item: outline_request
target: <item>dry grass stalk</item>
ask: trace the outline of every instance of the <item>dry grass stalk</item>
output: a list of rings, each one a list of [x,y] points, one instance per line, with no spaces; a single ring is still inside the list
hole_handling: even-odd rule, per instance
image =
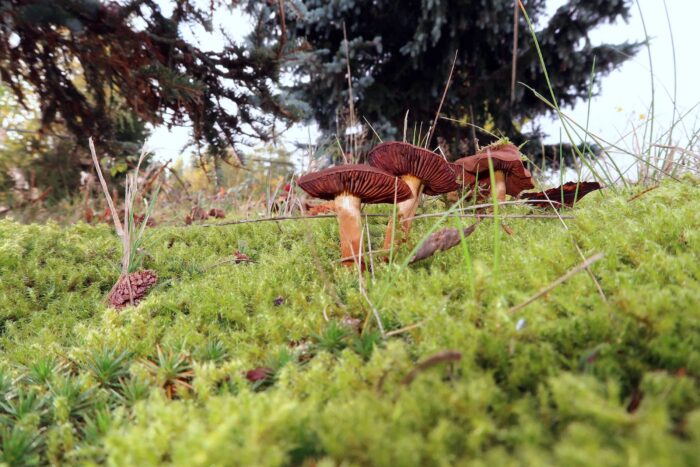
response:
[[[120,239],[122,245],[121,272],[119,278],[112,288],[108,296],[111,304],[117,307],[124,306],[122,298],[124,291],[128,291],[129,304],[133,305],[157,282],[157,275],[152,271],[138,271],[140,260],[138,253],[138,247],[149,219],[151,211],[158,194],[157,189],[149,204],[149,208],[144,217],[143,221],[138,229],[134,221],[134,204],[139,193],[138,178],[140,167],[147,154],[145,147],[141,153],[135,170],[127,174],[125,184],[124,215],[124,224],[120,219],[112,196],[109,191],[107,183],[103,175],[92,138],[89,138],[89,146],[93,162],[106,200],[112,217],[116,232]],[[131,273],[138,273],[137,281],[139,282],[136,295],[132,286]]]
[[[444,103],[445,98],[451,84],[454,70],[458,54],[458,51],[455,51],[455,54],[448,77],[434,120],[430,128],[426,137],[425,147],[428,147],[438,121],[441,110]]]

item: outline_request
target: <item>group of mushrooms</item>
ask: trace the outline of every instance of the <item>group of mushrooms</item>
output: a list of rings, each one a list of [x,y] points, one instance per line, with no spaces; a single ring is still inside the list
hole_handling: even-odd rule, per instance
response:
[[[360,250],[362,233],[361,210],[362,203],[397,203],[396,217],[402,229],[395,231],[391,218],[385,232],[384,249],[388,250],[394,242],[401,242],[408,234],[422,194],[431,196],[469,190],[479,197],[484,198],[491,188],[491,164],[494,177],[494,190],[498,201],[505,201],[506,195],[517,196],[521,191],[534,188],[530,172],[524,167],[518,148],[510,143],[498,143],[484,148],[474,155],[461,158],[451,164],[441,155],[405,142],[384,142],[374,147],[367,155],[367,164],[349,164],[332,167],[300,177],[296,184],[312,197],[333,201],[338,221],[342,263],[347,266],[357,264],[363,267]]]

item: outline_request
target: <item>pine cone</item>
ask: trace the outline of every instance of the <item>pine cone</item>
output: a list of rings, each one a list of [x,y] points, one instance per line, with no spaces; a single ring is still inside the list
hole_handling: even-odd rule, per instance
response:
[[[138,304],[139,301],[145,297],[148,292],[156,283],[158,278],[156,273],[152,270],[140,270],[125,276],[121,276],[108,298],[111,305],[118,309],[130,305],[129,286],[127,282],[127,276],[131,284],[131,289],[133,296],[134,305]]]

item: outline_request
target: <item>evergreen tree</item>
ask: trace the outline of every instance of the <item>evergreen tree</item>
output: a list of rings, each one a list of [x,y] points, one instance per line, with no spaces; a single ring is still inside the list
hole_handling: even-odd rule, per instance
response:
[[[511,103],[511,79],[513,54],[514,0],[304,0],[290,3],[285,25],[291,36],[286,48],[300,51],[289,63],[298,79],[289,91],[310,105],[309,118],[317,121],[325,132],[335,134],[339,115],[348,104],[347,64],[343,28],[346,26],[355,106],[360,117],[365,117],[384,138],[400,138],[407,110],[411,122],[423,122],[424,133],[434,118],[455,54],[456,60],[453,81],[441,110],[444,115],[501,132],[519,144],[529,138],[531,151],[538,152],[540,133],[522,135],[521,124],[545,113],[549,110],[532,92],[518,84]],[[635,54],[641,44],[633,43],[592,45],[588,33],[599,24],[628,18],[631,1],[627,0],[570,0],[545,22],[543,17],[546,0],[522,0],[537,29],[536,34],[560,105],[569,106],[588,96],[591,72],[595,58],[595,93],[600,89],[600,78]],[[547,85],[525,18],[519,14],[517,46],[517,79],[549,97]],[[474,149],[471,128],[440,120],[431,144],[441,137],[452,143],[453,157]],[[476,130],[476,135],[482,145],[490,141],[490,137]],[[280,23],[273,17],[270,26]]]
[[[274,51],[274,40],[256,33],[245,43],[239,44],[222,37],[225,43],[220,52],[203,51],[182,35],[186,26],[201,25],[210,30],[214,11],[232,3],[221,0],[202,2],[191,0],[172,0],[173,12],[166,17],[157,0],[0,0],[0,78],[26,106],[36,96],[41,109],[43,129],[47,130],[57,124],[64,126],[83,145],[91,135],[106,149],[120,134],[119,118],[126,114],[143,122],[172,125],[192,124],[195,142],[220,156],[243,138],[269,138],[274,118],[292,116],[278,101],[273,88],[278,76],[277,57]],[[262,9],[252,0],[246,10],[254,19]],[[26,95],[27,86],[35,96]]]

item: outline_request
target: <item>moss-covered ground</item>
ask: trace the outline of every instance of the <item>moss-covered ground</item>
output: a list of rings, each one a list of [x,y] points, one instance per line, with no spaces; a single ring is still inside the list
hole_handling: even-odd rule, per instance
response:
[[[371,309],[360,291],[357,272],[339,266],[335,219],[247,224],[223,227],[159,227],[147,231],[145,266],[158,272],[162,282],[139,306],[117,311],[105,307],[104,298],[118,276],[119,243],[108,226],[22,225],[0,221],[0,415],[2,460],[9,463],[148,465],[523,465],[698,465],[700,461],[700,195],[689,181],[666,184],[629,202],[635,191],[617,194],[607,191],[591,194],[569,212],[568,232],[557,219],[508,219],[512,237],[499,230],[498,269],[494,269],[495,224],[486,219],[467,240],[468,252],[458,247],[402,269],[402,251],[393,265],[380,264],[364,278],[368,295],[389,331],[421,324],[382,341],[373,322],[362,338],[344,324],[350,318],[365,319]],[[590,275],[584,271],[514,314],[508,311],[583,261],[573,241],[587,258],[601,251],[605,256],[590,268],[607,298],[601,298]],[[460,361],[439,363],[417,373],[409,385],[403,380],[422,360],[448,349],[461,353]],[[245,373],[259,366],[271,369],[267,379],[252,384]],[[374,246],[380,245],[384,220],[370,218]],[[237,249],[255,262],[219,264]],[[436,221],[416,220],[414,242]],[[528,212],[524,207],[511,207],[505,214]]]

